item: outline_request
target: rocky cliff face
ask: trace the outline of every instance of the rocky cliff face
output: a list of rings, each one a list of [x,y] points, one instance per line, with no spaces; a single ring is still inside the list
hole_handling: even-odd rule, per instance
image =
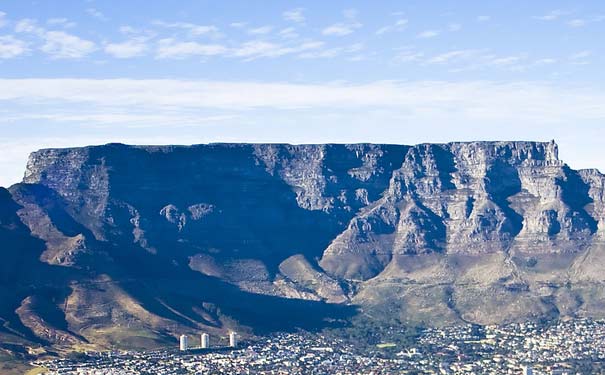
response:
[[[183,330],[224,329],[236,323],[251,327],[318,326],[327,318],[340,319],[351,313],[346,306],[356,306],[389,320],[445,324],[466,321],[489,323],[559,315],[603,315],[605,250],[605,177],[596,170],[574,171],[558,159],[557,144],[530,142],[474,142],[409,146],[357,144],[345,145],[220,144],[189,146],[138,147],[116,144],[83,148],[42,150],[31,154],[23,182],[0,194],[0,235],[25,237],[2,251],[14,262],[27,254],[27,263],[53,277],[56,284],[42,292],[25,287],[39,282],[19,282],[21,293],[3,315],[11,317],[15,331],[39,337],[48,331],[45,340],[80,345],[99,341],[94,331],[118,325],[155,332],[151,340],[160,341]],[[103,344],[110,345],[120,340],[116,332],[105,332]],[[135,345],[150,346],[149,339],[140,338]],[[53,319],[34,319],[52,311]],[[18,276],[3,283],[14,283]]]

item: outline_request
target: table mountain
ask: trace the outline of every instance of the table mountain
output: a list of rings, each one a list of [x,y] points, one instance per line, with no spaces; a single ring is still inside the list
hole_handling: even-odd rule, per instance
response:
[[[467,142],[443,144],[399,145],[354,144],[350,145],[218,144],[187,146],[129,146],[120,144],[66,149],[45,149],[30,154],[23,182],[0,191],[0,240],[2,244],[0,333],[6,342],[42,344],[57,349],[112,347],[150,347],[164,343],[182,332],[224,333],[228,327],[257,332],[295,328],[316,328],[345,322],[357,313],[388,324],[405,322],[438,325],[466,322],[485,324],[562,316],[605,317],[605,177],[596,170],[573,170],[559,159],[555,142]]]

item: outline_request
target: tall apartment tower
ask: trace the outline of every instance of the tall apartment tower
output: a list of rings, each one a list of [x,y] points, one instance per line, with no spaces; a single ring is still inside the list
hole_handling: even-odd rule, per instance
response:
[[[229,337],[229,346],[233,348],[237,347],[237,333],[235,332],[230,332]]]
[[[188,337],[185,335],[181,335],[180,338],[179,343],[180,341],[180,349],[181,351],[185,351],[188,350]]]
[[[528,365],[524,365],[523,367],[522,365],[522,371],[523,375],[533,375],[533,371],[532,367]]]
[[[210,347],[209,336],[207,333],[203,333],[202,335],[201,333],[201,348],[203,349],[207,349]]]

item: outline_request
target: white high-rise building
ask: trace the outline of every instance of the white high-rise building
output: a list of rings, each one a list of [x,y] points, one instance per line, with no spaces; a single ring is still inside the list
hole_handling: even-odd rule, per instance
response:
[[[187,335],[181,335],[180,338],[179,343],[180,341],[180,349],[181,351],[185,351],[188,350],[188,339]]]
[[[235,332],[230,332],[229,337],[229,346],[233,348],[237,347],[237,333]]]
[[[207,333],[203,333],[202,335],[201,333],[201,348],[203,349],[207,349],[210,347],[209,336]]]
[[[523,365],[522,367],[523,375],[533,375],[533,370],[531,366],[527,365]]]

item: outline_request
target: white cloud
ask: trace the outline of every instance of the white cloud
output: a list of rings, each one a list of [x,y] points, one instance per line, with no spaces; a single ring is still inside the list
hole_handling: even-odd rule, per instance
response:
[[[259,27],[250,29],[247,31],[249,34],[256,35],[262,35],[270,33],[273,29],[273,27],[271,26],[270,26],[267,25]]]
[[[139,30],[131,26],[127,25],[122,25],[124,26],[120,26],[118,30],[120,31],[120,33],[128,35],[131,34],[138,34],[139,32]]]
[[[7,23],[6,17],[6,13],[1,11],[0,12],[0,28],[4,27],[8,22]]]
[[[548,65],[556,63],[559,60],[552,58],[541,58],[543,59],[539,59],[534,62],[534,65]]]
[[[343,15],[347,22],[336,23],[326,27],[322,31],[322,35],[333,36],[344,36],[348,35],[352,33],[357,29],[361,28],[363,25],[359,22],[356,19],[358,12],[356,9],[347,9],[343,11]]]
[[[583,27],[589,24],[594,23],[601,22],[605,20],[605,16],[603,15],[596,15],[591,17],[583,18],[577,18],[567,21],[567,25],[571,27]]]
[[[480,22],[486,22],[491,20],[491,16],[485,15],[481,15],[477,17],[477,21]]]
[[[193,127],[201,125],[205,123],[217,123],[223,121],[239,118],[239,115],[224,115],[202,116],[195,114],[180,114],[167,111],[162,113],[147,113],[139,114],[128,111],[115,111],[111,112],[63,113],[42,114],[34,113],[25,113],[13,116],[3,118],[0,122],[5,122],[41,120],[64,123],[85,123],[94,125],[97,128],[101,128],[105,125],[114,125],[118,124],[124,128],[137,129],[151,128],[169,125],[175,128]]]
[[[569,12],[558,9],[551,11],[544,15],[540,16],[535,16],[532,18],[544,21],[552,21],[557,20],[561,17],[569,14]]]
[[[262,41],[250,41],[245,43],[239,48],[234,52],[234,55],[239,57],[266,56],[269,54],[274,56],[279,54],[281,47],[280,45],[274,43]]]
[[[433,38],[439,35],[440,33],[440,31],[436,30],[427,30],[417,34],[417,38],[425,39],[429,38]]]
[[[183,22],[175,22],[171,23],[157,20],[152,22],[153,25],[169,28],[181,29],[186,31],[192,36],[200,36],[205,35],[213,37],[221,37],[222,35],[217,27],[213,25],[200,25],[191,23]]]
[[[146,43],[146,39],[142,38],[134,38],[127,41],[120,43],[110,43],[106,44],[104,48],[105,52],[111,55],[116,58],[130,58],[144,55],[148,48]]]
[[[43,28],[39,27],[36,21],[32,19],[20,19],[15,26],[15,32],[20,33],[29,33],[41,35],[46,31]]]
[[[428,59],[426,63],[433,64],[444,64],[449,63],[455,60],[458,60],[462,58],[469,58],[477,54],[478,50],[467,49],[463,50],[455,50],[440,54]]]
[[[308,59],[321,58],[333,58],[340,55],[344,54],[348,54],[355,53],[362,51],[364,48],[363,44],[359,43],[356,43],[349,46],[332,48],[320,50],[316,50],[308,51],[304,52],[299,55],[300,58]],[[359,61],[365,57],[361,55],[357,55],[348,59],[351,61]]]
[[[74,35],[72,35],[62,31],[46,31],[43,36],[45,42],[41,49],[44,52],[50,55],[54,58],[81,58],[93,52],[97,49],[94,42],[86,40]]]
[[[592,51],[588,50],[584,50],[579,52],[578,52],[571,55],[570,58],[572,60],[578,60],[587,58],[591,56],[592,55]]]
[[[396,32],[405,30],[406,27],[408,23],[408,19],[398,19],[394,24],[385,26],[379,29],[374,33],[377,35],[381,35],[390,32]]]
[[[25,42],[17,39],[11,35],[6,35],[4,36],[0,36],[0,59],[7,59],[14,58],[18,56],[22,55],[30,51]]]
[[[322,47],[324,43],[319,41],[308,41],[295,46],[286,46],[279,44],[258,40],[256,41],[250,41],[243,44],[233,52],[233,56],[246,58],[244,59],[249,60],[264,57],[277,57],[289,54],[301,53],[305,51],[317,49]]]
[[[53,58],[61,59],[64,58],[82,58],[97,50],[95,43],[81,38],[63,31],[49,31],[42,27],[33,19],[20,19],[15,26],[15,32],[32,34],[37,36],[43,40],[43,44],[39,49]]]
[[[283,12],[282,16],[283,16],[284,20],[293,22],[298,23],[303,23],[305,22],[305,18],[303,13],[305,9],[301,8],[296,8]]]
[[[53,26],[57,26],[65,28],[72,28],[76,26],[76,23],[70,21],[66,18],[51,18],[46,21],[47,25]]]
[[[462,25],[458,23],[450,23],[448,26],[448,31],[452,32],[456,32],[461,30],[462,29]]]
[[[584,50],[573,54],[569,56],[569,60],[572,65],[586,65],[590,64],[590,60],[588,59],[593,55],[592,51],[588,50]]]
[[[487,63],[491,65],[501,66],[510,65],[514,64],[519,62],[525,58],[525,56],[523,56],[511,55],[513,56],[495,57],[488,59]]]
[[[93,17],[102,21],[107,21],[108,19],[102,12],[94,8],[87,8],[86,10],[86,14],[87,13]]]
[[[454,107],[472,117],[495,120],[503,120],[513,118],[560,122],[569,120],[592,119],[605,120],[605,91],[556,86],[534,82],[502,83],[481,81],[473,82],[397,82],[385,81],[362,84],[304,84],[206,81],[114,79],[103,80],[87,79],[0,79],[0,101],[6,102],[18,100],[34,103],[49,101],[56,103],[87,103],[95,107],[110,106],[132,110],[167,108],[209,108],[222,109],[271,108],[335,108],[388,107],[411,113],[429,110],[434,114],[445,114]]]
[[[420,62],[424,57],[426,55],[422,52],[414,51],[410,49],[404,49],[400,51],[402,52],[398,52],[394,59],[395,62],[404,63]]]
[[[451,72],[456,72],[476,70],[492,67],[515,71],[525,70],[531,66],[535,66],[538,64],[522,65],[528,58],[527,54],[511,55],[499,55],[491,53],[487,50],[475,49],[461,49],[457,50],[453,50],[430,57],[420,62],[426,64],[432,64],[447,65]],[[541,63],[546,65],[546,62]]]
[[[182,59],[194,56],[200,56],[204,57],[220,55],[227,53],[229,49],[223,45],[217,44],[204,44],[196,42],[184,42],[169,38],[159,40],[155,58],[162,59]]]
[[[582,27],[586,25],[587,23],[587,21],[583,19],[573,19],[569,21],[568,20],[567,24],[572,27]]]
[[[299,37],[299,35],[293,27],[288,27],[279,31],[279,35],[284,38],[287,39],[293,39]]]
[[[355,29],[360,28],[362,24],[356,22],[352,23],[338,23],[331,25],[327,27],[322,30],[322,34],[328,36],[344,36],[353,33]]]
[[[233,47],[229,47],[218,44],[205,44],[194,42],[184,42],[169,38],[159,40],[155,58],[162,59],[182,59],[194,56],[201,56],[205,57],[221,55],[225,57],[240,58],[246,61],[262,58],[275,58],[290,54],[295,54],[323,47],[324,43],[320,41],[315,41],[309,40],[295,45],[270,42],[262,40],[254,40],[245,42],[240,45]]]
[[[343,12],[343,16],[348,19],[352,20],[356,18],[358,14],[358,11],[355,9],[350,8],[352,9],[345,9]]]
[[[230,23],[230,27],[237,28],[242,28],[246,26],[248,24],[244,22],[232,22],[234,23]]]

